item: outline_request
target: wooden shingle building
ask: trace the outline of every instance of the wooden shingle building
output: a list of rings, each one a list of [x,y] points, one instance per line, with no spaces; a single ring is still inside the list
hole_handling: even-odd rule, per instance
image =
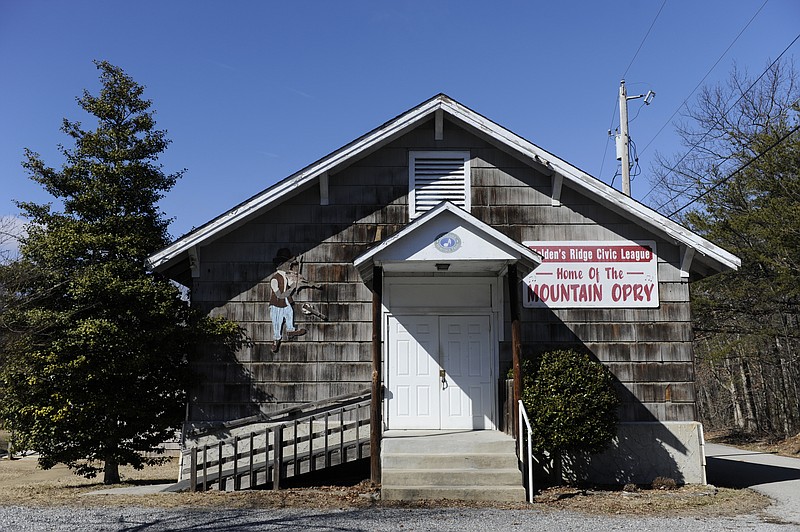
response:
[[[701,432],[696,413],[688,281],[739,267],[739,258],[441,93],[391,120],[186,235],[149,259],[152,268],[190,288],[192,305],[241,323],[253,342],[231,357],[206,354],[195,364],[198,375],[187,410],[189,423],[226,421],[269,412],[373,387],[373,437],[396,430],[499,430],[502,423],[503,382],[515,356],[561,347],[588,349],[615,374],[622,397],[620,435],[612,449],[577,468],[581,477],[602,482],[647,482],[659,474],[684,482],[704,482]]]

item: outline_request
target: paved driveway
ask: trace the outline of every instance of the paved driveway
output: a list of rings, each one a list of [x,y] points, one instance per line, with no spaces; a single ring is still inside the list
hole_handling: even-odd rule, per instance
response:
[[[779,456],[772,454],[743,450],[728,446],[706,443],[707,474],[708,482],[716,486],[738,488],[751,488],[774,499],[775,503],[767,509],[767,513],[783,521],[800,525],[800,459]]]

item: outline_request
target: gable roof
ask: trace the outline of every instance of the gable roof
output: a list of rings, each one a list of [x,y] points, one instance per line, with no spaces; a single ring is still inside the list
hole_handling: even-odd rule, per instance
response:
[[[539,167],[543,167],[562,177],[564,184],[601,203],[606,207],[677,244],[683,245],[696,251],[695,258],[701,260],[714,270],[719,271],[738,268],[741,263],[739,258],[686,228],[499,125],[443,94],[439,94],[393,119],[243,202],[227,212],[185,235],[147,259],[148,266],[158,271],[164,271],[188,258],[193,247],[209,243],[256,216],[263,214],[298,190],[310,185],[323,174],[332,173],[351,164],[416,127],[439,111],[447,114],[450,119],[498,147]]]
[[[450,202],[441,202],[396,233],[356,258],[353,263],[365,281],[372,278],[372,265],[382,265],[386,269],[395,269],[399,271],[436,271],[436,263],[446,263],[455,267],[448,270],[471,273],[484,272],[499,273],[510,263],[520,263],[526,270],[532,270],[542,262],[542,257],[536,252],[512,239]],[[457,248],[442,251],[437,245],[437,239],[446,236],[460,239]]]

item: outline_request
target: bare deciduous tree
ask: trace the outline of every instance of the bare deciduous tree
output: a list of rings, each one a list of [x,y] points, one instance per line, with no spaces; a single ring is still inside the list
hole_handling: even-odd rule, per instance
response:
[[[800,377],[800,118],[798,76],[791,64],[776,62],[755,80],[735,69],[726,85],[704,89],[677,129],[688,152],[672,158],[661,158],[653,181],[660,195],[660,209],[668,214],[687,206],[678,217],[693,229],[741,257],[743,266],[738,270],[692,283],[692,305],[698,361],[697,381],[700,410],[705,422],[715,428],[732,427],[748,432],[779,436],[794,435],[800,428],[800,396],[797,383]]]

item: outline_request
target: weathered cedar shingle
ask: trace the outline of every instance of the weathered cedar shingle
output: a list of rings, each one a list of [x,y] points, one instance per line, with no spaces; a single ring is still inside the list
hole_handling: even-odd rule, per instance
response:
[[[371,293],[352,266],[352,259],[403,228],[407,222],[408,150],[432,148],[433,120],[329,176],[329,206],[319,206],[319,189],[310,186],[269,211],[199,250],[202,276],[193,283],[192,300],[198,308],[239,321],[246,328],[252,343],[239,352],[237,361],[218,359],[206,352],[197,368],[204,377],[191,390],[198,398],[190,414],[198,419],[230,419],[354,391],[368,385],[371,368]],[[523,351],[530,353],[553,347],[584,346],[611,368],[626,393],[620,413],[623,420],[695,420],[688,283],[680,278],[678,246],[658,239],[660,309],[624,309],[522,310]],[[551,206],[551,177],[447,122],[445,140],[437,143],[437,148],[471,150],[473,215],[518,241],[553,240],[654,239],[640,227],[564,185],[560,207]],[[272,258],[281,246],[305,257],[304,272],[310,281],[324,283],[324,290],[299,294],[295,320],[310,331],[304,338],[283,344],[278,353],[271,353],[271,325],[268,318],[269,278],[273,270]],[[327,323],[300,315],[299,302],[308,301],[331,318]],[[507,368],[510,361],[510,324],[504,324],[507,340],[500,345],[501,366]],[[666,387],[670,385],[671,401],[666,401]]]

